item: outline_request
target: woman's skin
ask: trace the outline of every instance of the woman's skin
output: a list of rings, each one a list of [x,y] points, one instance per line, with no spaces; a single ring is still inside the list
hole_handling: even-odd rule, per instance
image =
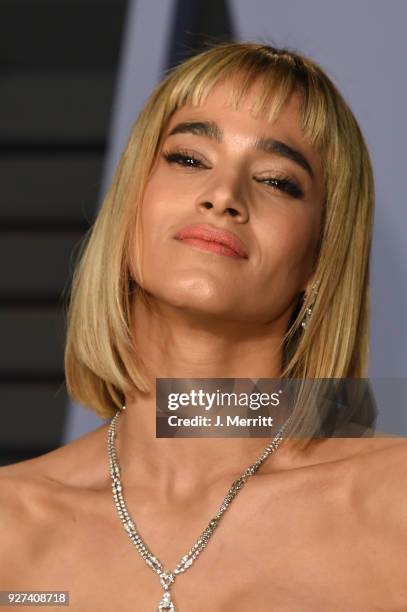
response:
[[[225,83],[212,92],[201,107],[184,107],[174,114],[165,132],[156,164],[144,195],[142,211],[143,261],[143,287],[150,296],[148,306],[136,298],[134,306],[134,339],[154,383],[154,377],[171,378],[279,377],[282,360],[282,339],[299,295],[312,281],[311,274],[320,229],[324,194],[319,159],[299,131],[298,99],[294,96],[273,127],[264,119],[253,118],[250,109],[257,95],[255,87],[239,110],[234,111],[224,103],[231,85]],[[156,493],[161,492],[164,503],[167,496],[188,495],[226,475],[241,473],[247,462],[258,457],[268,441],[263,439],[177,439],[155,438],[155,396],[126,398],[127,409],[119,425],[121,456],[129,476],[128,486],[154,478]],[[234,233],[246,246],[248,259],[238,259],[199,249],[174,238],[178,230],[192,223],[207,223]],[[270,136],[300,151],[310,164],[314,177],[296,162],[278,155],[253,150],[255,140]],[[205,136],[189,133],[169,134],[176,125],[188,122],[215,122],[223,132],[222,143]],[[296,197],[267,183],[267,179],[283,176],[296,182],[305,195]],[[186,152],[199,160],[195,167],[185,167],[185,160],[168,162],[164,154]],[[133,276],[139,282],[137,261],[133,259]]]
[[[135,295],[131,330],[150,382],[157,377],[206,378],[278,378],[282,365],[281,341],[301,291],[310,289],[324,202],[321,162],[299,128],[298,99],[294,94],[274,124],[251,115],[257,84],[236,112],[225,104],[229,85],[225,83],[214,89],[202,106],[179,108],[166,128],[157,160],[142,201],[143,262],[132,259],[132,274],[148,294],[149,308]],[[405,571],[407,565],[406,440],[389,438],[337,439],[314,442],[306,452],[297,450],[288,438],[247,483],[230,506],[200,558],[176,580],[172,590],[176,608],[190,612],[236,610],[287,612],[362,612],[407,610]],[[149,611],[156,609],[162,593],[158,578],[139,556],[120,523],[113,504],[107,457],[107,428],[106,424],[80,439],[35,459],[0,469],[0,589],[61,589],[70,591],[70,609],[79,612],[92,610]],[[126,411],[120,415],[116,442],[126,502],[144,540],[167,569],[173,570],[215,513],[232,481],[257,459],[270,439],[256,438],[155,438],[155,396],[126,396]],[[175,233],[186,225],[203,222],[234,232],[246,246],[248,259],[237,259],[206,251],[174,239]],[[256,138],[278,139],[302,154],[311,169],[284,157],[252,149]],[[224,134],[221,142],[197,133],[168,134],[181,122],[215,122]],[[190,168],[162,156],[182,151],[194,156],[202,165]],[[298,185],[289,194],[265,179],[286,177]]]

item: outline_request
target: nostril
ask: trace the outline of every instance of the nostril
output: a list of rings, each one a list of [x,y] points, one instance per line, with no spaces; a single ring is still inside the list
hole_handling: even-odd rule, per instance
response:
[[[238,213],[239,212],[235,210],[237,209],[230,208],[226,209],[230,212],[231,216],[233,216],[233,217],[237,215]]]

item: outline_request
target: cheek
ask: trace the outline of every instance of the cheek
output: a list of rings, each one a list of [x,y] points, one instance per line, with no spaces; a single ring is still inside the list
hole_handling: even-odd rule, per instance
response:
[[[145,190],[143,199],[140,207],[139,244],[137,244],[137,236],[135,232],[131,244],[131,265],[133,276],[140,285],[147,290],[154,291],[158,289],[158,285],[166,285],[164,281],[168,278],[177,262],[174,260],[176,253],[173,236],[180,222],[185,216],[185,197],[168,181],[163,180],[162,173],[157,173],[149,182]]]
[[[165,199],[165,190],[162,183],[158,180],[150,181],[150,182],[145,191],[142,203],[141,204],[141,218],[143,235],[147,238],[162,221],[162,216],[165,209],[168,209],[168,200]]]
[[[288,305],[296,302],[299,292],[303,290],[312,271],[315,246],[315,227],[312,215],[304,214],[295,214],[282,216],[275,215],[273,219],[269,218],[267,223],[263,223],[261,229],[258,227],[258,246],[259,252],[257,269],[259,273],[256,280],[256,286],[252,289],[263,296],[264,303],[269,313],[280,314],[285,311]]]
[[[302,263],[314,249],[315,245],[315,224],[314,220],[311,216],[303,214],[270,219],[267,223],[263,223],[259,231],[259,242],[263,266],[275,269],[277,264],[287,270]]]
[[[151,266],[151,255],[154,251],[153,247],[156,241],[157,231],[161,224],[162,220],[162,212],[164,201],[162,191],[158,182],[154,180],[150,180],[145,190],[142,202],[140,203],[138,231],[134,230],[130,245],[130,264],[132,276],[142,287],[147,288],[148,272]]]
[[[142,224],[141,229],[146,245],[154,243],[158,240],[160,242],[162,237],[167,235],[178,222],[184,218],[190,208],[189,203],[191,200],[190,196],[185,189],[180,188],[179,182],[164,169],[162,169],[155,174],[150,180],[145,190],[143,200],[141,204],[141,220]]]

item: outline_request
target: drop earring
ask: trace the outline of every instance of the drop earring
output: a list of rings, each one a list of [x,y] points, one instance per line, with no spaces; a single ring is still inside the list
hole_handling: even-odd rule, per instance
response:
[[[314,304],[315,304],[316,298],[318,294],[318,287],[319,283],[317,281],[312,287],[311,291],[312,299],[310,305],[306,308],[304,316],[302,322],[301,320],[301,325],[303,329],[305,329],[311,317]]]

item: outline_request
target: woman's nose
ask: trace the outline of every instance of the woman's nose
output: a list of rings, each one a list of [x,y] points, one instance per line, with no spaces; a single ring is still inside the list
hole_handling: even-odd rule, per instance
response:
[[[244,197],[242,185],[236,181],[218,179],[217,183],[206,189],[205,193],[201,193],[197,200],[198,209],[213,210],[213,213],[220,215],[227,214],[234,217],[239,216],[242,220],[246,220],[248,216],[248,209],[246,201]]]
[[[202,207],[209,210],[210,209],[215,209],[215,211],[226,212],[231,216],[235,217],[239,215],[239,213],[242,217],[242,213],[239,207],[240,206],[225,206],[223,207],[208,201],[206,201],[201,204],[201,208]]]

